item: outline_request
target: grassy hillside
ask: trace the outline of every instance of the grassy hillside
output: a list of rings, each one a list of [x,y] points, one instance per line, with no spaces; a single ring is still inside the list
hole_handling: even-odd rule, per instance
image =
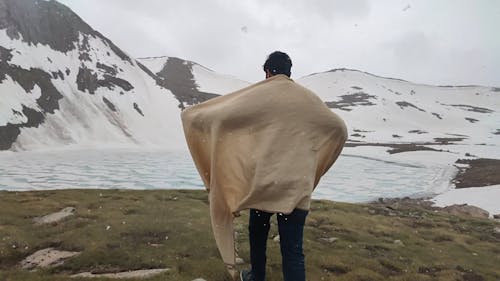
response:
[[[229,280],[219,255],[211,231],[206,191],[157,190],[153,191],[107,190],[66,190],[59,191],[15,192],[0,192],[0,280],[70,280],[69,275],[85,271],[100,272],[118,272],[137,269],[166,268],[170,270],[147,280],[192,280],[199,277],[208,280]],[[500,280],[500,223],[491,220],[452,216],[414,205],[389,208],[383,204],[349,204],[326,201],[314,201],[306,223],[304,247],[308,280],[462,280],[467,281]],[[24,257],[47,247],[82,252],[61,265],[48,269],[29,271],[20,269],[18,264]],[[281,265],[278,242],[271,240],[277,233],[275,218],[268,245],[268,280],[281,280]],[[240,257],[249,261],[247,230],[247,211],[236,220],[237,239]],[[33,219],[62,209],[69,206],[77,208],[75,214],[59,222],[42,225],[33,224]],[[89,280],[82,278],[71,278],[71,280]]]

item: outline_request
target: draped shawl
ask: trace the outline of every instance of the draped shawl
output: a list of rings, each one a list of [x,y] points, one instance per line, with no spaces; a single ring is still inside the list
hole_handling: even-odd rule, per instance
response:
[[[277,75],[238,91],[206,101],[183,110],[181,115],[186,141],[197,169],[209,194],[211,222],[216,242],[222,258],[232,273],[235,262],[235,252],[233,222],[233,215],[242,210],[251,208],[269,212],[289,213],[295,208],[308,210],[310,206],[311,194],[323,174],[328,170],[338,157],[347,138],[346,126],[343,121],[325,105],[323,101],[312,92],[296,83],[285,75]]]

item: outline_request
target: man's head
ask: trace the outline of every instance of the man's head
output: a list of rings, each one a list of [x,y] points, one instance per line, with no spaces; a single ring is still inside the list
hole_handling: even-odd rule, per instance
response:
[[[266,72],[266,78],[279,74],[283,74],[290,77],[291,73],[292,62],[289,56],[285,53],[279,51],[275,51],[268,56],[262,69]]]

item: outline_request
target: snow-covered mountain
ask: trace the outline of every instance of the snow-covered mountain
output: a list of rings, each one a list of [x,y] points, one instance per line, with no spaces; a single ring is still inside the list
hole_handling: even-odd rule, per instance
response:
[[[55,1],[31,0],[0,0],[0,150],[25,150],[60,147],[69,145],[84,146],[159,146],[165,148],[183,147],[180,119],[180,107],[202,101],[221,93],[209,82],[216,80],[223,84],[224,79],[217,79],[217,75],[208,70],[198,71],[203,67],[171,57],[157,75],[127,54],[100,33],[93,29],[67,7]],[[198,91],[198,83],[192,83],[193,73],[201,73],[200,80],[205,85],[202,91]]]
[[[31,0],[0,0],[0,150],[26,150],[67,146],[122,146],[136,145],[148,147],[155,146],[166,148],[185,147],[179,116],[181,108],[245,87],[249,83],[230,76],[219,74],[194,62],[171,57],[132,58],[101,34],[93,29],[67,7],[55,1]],[[442,87],[416,84],[401,80],[380,77],[355,70],[339,69],[298,78],[297,82],[313,90],[336,112],[345,119],[350,131],[350,142],[356,144],[420,143],[433,144],[453,142],[463,144],[487,144],[498,145],[500,141],[500,89],[480,86]]]
[[[0,49],[1,53],[0,88],[1,95],[0,110],[0,148],[17,150],[74,144],[89,145],[108,143],[117,145],[135,143],[149,143],[154,144],[169,143],[173,145],[179,141],[172,141],[171,127],[178,119],[178,102],[169,91],[158,86],[154,79],[145,74],[138,63],[101,34],[94,30],[69,9],[55,1],[17,0],[0,0]]]
[[[355,70],[343,69],[337,69],[327,72],[310,75],[296,80],[301,84],[317,93],[327,104],[331,108],[346,120],[350,133],[350,142],[379,143],[447,143],[451,142],[466,144],[500,144],[500,88],[476,86],[435,86],[416,84],[401,80],[381,77]]]

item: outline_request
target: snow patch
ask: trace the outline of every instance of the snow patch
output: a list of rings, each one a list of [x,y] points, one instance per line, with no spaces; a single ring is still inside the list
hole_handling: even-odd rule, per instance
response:
[[[23,105],[30,108],[40,111],[41,110],[35,100],[41,96],[41,91],[37,84],[35,85],[31,92],[26,93],[26,91],[8,75],[6,75],[6,79],[0,83],[0,91],[1,95],[0,104],[0,126],[4,126],[8,123],[13,124],[20,124],[28,121],[27,117],[23,114]]]
[[[224,75],[217,73],[195,63],[192,68],[192,72],[196,82],[195,82],[198,86],[198,90],[203,92],[221,94],[221,95],[228,94],[237,90],[241,89],[250,85],[250,83],[236,78],[231,76]]]
[[[492,185],[494,186],[480,187],[475,187],[459,189],[454,189],[439,195],[433,198],[432,200],[436,206],[440,207],[444,207],[449,206],[456,204],[466,204],[478,207],[483,209],[489,212],[491,217],[496,214],[500,214],[500,185]]]

